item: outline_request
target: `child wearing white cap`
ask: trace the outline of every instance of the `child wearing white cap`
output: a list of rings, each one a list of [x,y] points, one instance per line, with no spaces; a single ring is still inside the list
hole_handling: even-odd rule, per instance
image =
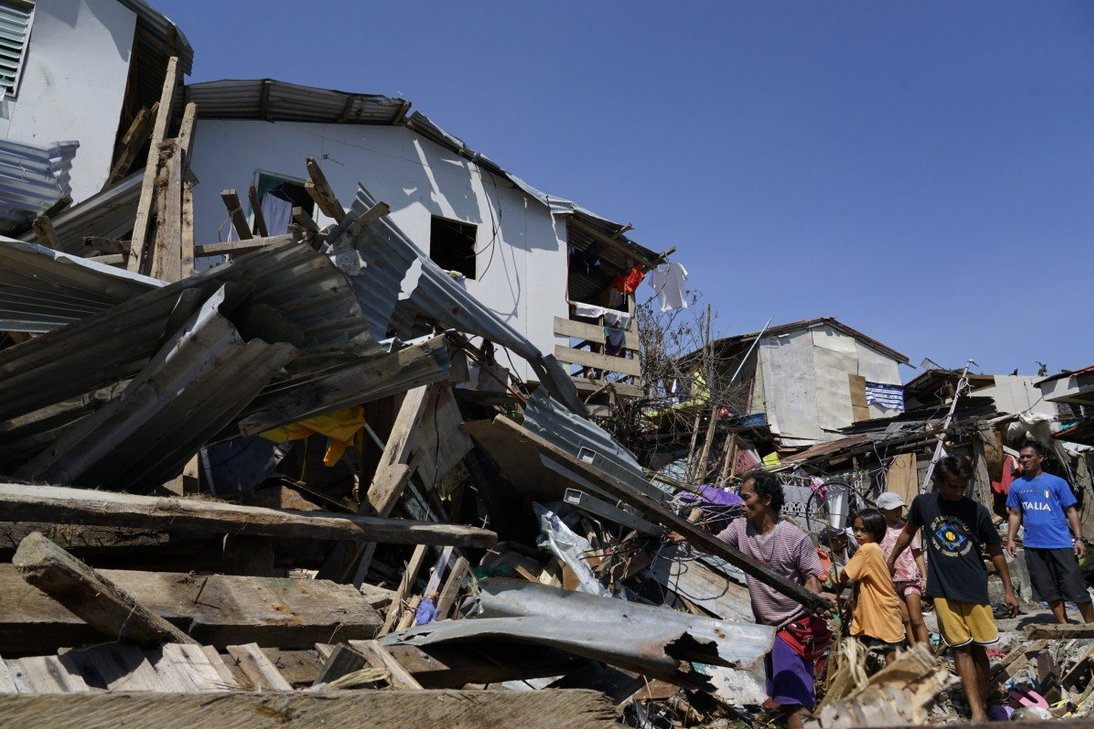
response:
[[[921,540],[918,532],[912,540],[911,548],[900,555],[896,561],[893,576],[894,587],[902,602],[906,634],[910,644],[929,641],[929,634],[922,614],[921,599],[923,595],[925,567],[923,563]],[[876,505],[885,517],[887,524],[887,532],[880,543],[887,560],[891,554],[899,536],[906,526],[903,516],[903,510],[906,505],[902,497],[894,492],[884,492],[876,500]]]

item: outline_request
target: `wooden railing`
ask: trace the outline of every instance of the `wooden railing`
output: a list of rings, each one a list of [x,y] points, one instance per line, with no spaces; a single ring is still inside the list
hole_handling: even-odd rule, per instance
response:
[[[577,382],[587,381],[596,386],[604,385],[607,373],[625,374],[625,378],[611,378],[617,394],[628,397],[639,397],[644,393],[639,381],[642,374],[639,341],[636,318],[632,317],[631,322],[624,332],[624,342],[621,356],[607,355],[607,339],[604,324],[554,317],[554,331],[556,335],[568,337],[578,341],[572,346],[556,345],[554,354],[561,362],[582,367],[580,371],[572,373]]]

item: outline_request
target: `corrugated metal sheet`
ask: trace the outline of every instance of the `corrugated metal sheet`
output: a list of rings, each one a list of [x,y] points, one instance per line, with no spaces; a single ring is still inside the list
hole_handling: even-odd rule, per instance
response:
[[[51,220],[63,251],[80,256],[85,250],[84,237],[100,237],[116,240],[127,239],[132,231],[138,205],[143,175],[143,171],[133,174],[109,188],[66,209]],[[32,241],[36,238],[31,230],[18,237],[25,241]]]
[[[649,482],[633,454],[619,443],[608,433],[592,422],[565,409],[543,390],[536,390],[530,398],[525,410],[523,426],[578,458],[622,481],[644,494],[658,501],[664,501],[668,496]]]
[[[52,330],[165,285],[162,281],[86,259],[49,249],[39,245],[0,237],[0,330],[41,333]]]
[[[233,323],[219,311],[226,305],[226,286],[214,292],[181,329],[173,333],[122,394],[71,428],[14,474],[21,479],[102,487],[114,490],[149,490],[178,474],[192,455],[213,435],[227,424],[296,354],[295,348],[285,343],[269,343],[257,338],[245,342]]]
[[[756,665],[770,648],[775,632],[770,626],[705,618],[669,609],[563,590],[516,580],[496,578],[483,581],[473,618],[433,623],[380,639],[386,645],[408,644],[421,646],[455,641],[502,640],[546,646],[680,683],[705,682],[698,674],[685,674],[679,670],[681,660],[714,665],[745,667]]]
[[[327,234],[334,260],[350,276],[359,301],[371,326],[374,338],[382,338],[393,328],[398,335],[413,336],[413,324],[417,317],[463,332],[484,337],[527,360],[544,386],[570,409],[583,415],[586,411],[569,376],[553,356],[545,356],[531,342],[460,286],[416,246],[403,231],[385,216],[367,225],[355,239],[350,239],[348,232],[354,220],[377,203],[359,183],[357,196],[347,217]]]
[[[188,85],[185,100],[198,104],[198,118],[221,119],[261,119],[273,121],[391,125],[397,120],[408,102],[402,99],[370,94],[355,94],[288,83],[271,79],[223,80]]]
[[[76,141],[58,142],[45,147],[18,142],[8,139],[0,139],[0,233],[8,233],[24,229],[34,217],[70,193],[70,173],[72,161],[79,146]]]
[[[0,457],[10,465],[40,450],[65,429],[116,395],[118,389],[144,369],[168,336],[189,319],[213,293],[224,286],[229,307],[245,302],[231,317],[244,339],[288,342],[306,351],[288,366],[301,377],[318,368],[333,367],[342,362],[382,354],[385,350],[368,335],[366,322],[344,275],[334,268],[328,259],[303,244],[292,243],[250,254],[199,275],[144,294],[68,326],[0,352]]]
[[[379,356],[359,359],[347,364],[276,385],[266,391],[245,409],[237,426],[232,432],[222,434],[224,438],[255,434],[306,418],[352,406],[364,404],[392,395],[405,392],[412,388],[446,379],[451,369],[451,363],[444,335],[409,344],[406,348]]]

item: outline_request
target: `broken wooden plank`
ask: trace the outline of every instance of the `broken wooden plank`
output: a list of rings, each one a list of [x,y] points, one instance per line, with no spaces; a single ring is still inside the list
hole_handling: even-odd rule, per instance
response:
[[[62,246],[60,241],[49,217],[41,213],[33,219],[32,228],[38,241],[43,245],[53,250],[62,251]]]
[[[122,147],[102,189],[105,190],[124,178],[134,162],[139,151],[150,135],[155,121],[158,115],[159,103],[157,100],[150,109],[146,107],[142,108],[134,118],[121,141]]]
[[[559,317],[554,317],[554,334],[598,343],[602,345],[606,343],[604,326],[571,320]],[[624,348],[637,351],[640,346],[638,333],[626,331]]]
[[[437,619],[441,620],[446,619],[455,602],[464,579],[470,570],[470,564],[465,557],[459,556],[445,581],[436,602]]]
[[[187,729],[214,724],[225,729],[297,729],[357,727],[366,725],[372,729],[393,729],[411,726],[442,726],[446,729],[478,729],[487,726],[497,729],[607,729],[616,725],[614,709],[609,699],[597,691],[568,689],[547,691],[334,691],[327,693],[221,693],[181,694],[100,692],[65,695],[36,695],[14,694],[0,696],[0,712],[7,725],[24,729],[71,729],[100,726],[118,726],[122,716],[127,729]]]
[[[372,482],[368,489],[367,506],[378,515],[385,516],[390,514],[402,494],[401,483],[404,487],[406,480],[398,466],[405,466],[414,443],[414,436],[426,408],[431,386],[421,386],[407,392],[400,407],[396,420],[388,437]]]
[[[1025,627],[1024,636],[1026,640],[1038,640],[1085,639],[1094,638],[1094,624],[1033,624]]]
[[[194,223],[193,182],[189,180],[184,180],[182,195],[182,239],[181,246],[182,268],[182,277],[187,279],[193,272],[195,252],[194,237]]]
[[[375,640],[368,641],[350,641],[349,645],[365,658],[370,665],[387,670],[389,674],[388,684],[394,689],[413,690],[422,690],[422,686],[404,666],[383,646]]]
[[[258,196],[256,186],[253,184],[248,187],[248,198],[251,205],[254,216],[255,227],[261,237],[268,237],[269,233],[261,207],[261,203]]]
[[[195,102],[188,102],[185,107],[176,142],[182,154],[182,167],[183,179],[185,179],[190,170],[194,140],[194,132],[196,120],[197,106]]]
[[[496,534],[488,530],[465,526],[322,512],[298,513],[205,500],[155,497],[54,486],[0,483],[0,520],[36,521],[111,526],[139,524],[148,529],[221,533],[225,534],[244,533],[263,536],[355,541],[488,547],[496,543]]]
[[[415,549],[409,561],[393,597],[387,612],[384,623],[380,631],[379,635],[387,634],[396,623],[402,608],[402,602],[410,591],[425,560],[428,552],[428,546],[419,544]]]
[[[684,536],[694,547],[708,554],[723,558],[749,575],[814,611],[822,612],[829,609],[829,603],[803,586],[777,575],[768,568],[749,559],[713,535],[697,527],[659,503],[640,493],[626,483],[578,458],[554,444],[503,416],[496,416],[493,422],[509,430],[518,442],[531,445],[545,456],[585,479],[604,492],[636,508],[649,519]]]
[[[258,690],[291,691],[292,687],[270,659],[259,647],[255,642],[244,645],[227,646],[228,653],[236,660],[238,666],[251,683],[253,688]]]
[[[237,255],[262,249],[271,246],[280,245],[293,242],[292,234],[283,234],[278,236],[257,238],[249,238],[245,240],[212,242],[198,246],[195,251],[197,256],[223,255]]]
[[[387,215],[390,211],[390,207],[384,202],[380,202],[365,211],[352,222],[346,230],[346,235],[350,240],[354,240],[360,236],[368,225],[381,217]]]
[[[383,619],[353,587],[320,580],[310,580],[114,570],[98,570],[104,577],[162,618],[187,628],[188,633],[203,644],[223,647],[254,642],[264,647],[305,648],[320,640],[370,639],[376,635]],[[9,652],[44,652],[101,639],[96,631],[55,600],[23,580],[12,564],[0,564],[0,644]]]
[[[172,111],[175,90],[179,79],[178,57],[172,56],[169,60],[150,140],[150,146],[142,184],[138,207],[128,253],[126,266],[129,271],[137,271],[154,215],[153,204],[155,190],[154,186],[159,158],[159,147],[165,138]]]
[[[299,225],[313,236],[320,234],[320,228],[310,215],[301,207],[292,207],[292,220]]]
[[[182,216],[182,151],[177,143],[163,145],[160,167],[161,172],[157,177],[156,185],[162,189],[159,198],[162,202],[158,207],[158,219],[156,229],[155,243],[151,250],[150,275],[163,281],[174,282],[182,279]]]
[[[235,189],[226,189],[221,191],[221,198],[227,210],[236,233],[240,240],[250,240],[253,236],[246,221],[238,195]]]
[[[134,597],[39,533],[35,532],[24,538],[14,556],[13,562],[24,579],[59,602],[110,639],[135,643],[145,646],[155,646],[166,642],[191,643],[197,642],[137,601]]]
[[[307,170],[310,178],[305,184],[305,189],[323,213],[339,224],[347,216],[345,210],[330,186],[324,174],[315,159],[310,157],[305,160]]]
[[[637,358],[632,359],[624,357],[619,357],[580,350],[566,346],[555,345],[555,357],[562,362],[635,376],[641,376],[641,361]]]
[[[318,675],[312,685],[317,686],[330,683],[348,674],[363,668],[367,662],[364,655],[346,644],[339,644],[333,648],[332,652],[326,659]]]

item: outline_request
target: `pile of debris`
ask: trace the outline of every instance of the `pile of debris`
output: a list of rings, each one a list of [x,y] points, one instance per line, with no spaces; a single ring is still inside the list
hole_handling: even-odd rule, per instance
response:
[[[181,728],[215,719],[227,726],[357,725],[364,716],[375,726],[439,723],[454,727],[727,726],[765,722],[762,659],[772,645],[773,629],[753,623],[746,573],[820,614],[828,605],[820,597],[743,557],[704,528],[739,516],[719,488],[737,472],[735,433],[718,450],[711,419],[699,463],[722,460],[714,487],[655,482],[630,451],[591,420],[567,370],[481,303],[410,240],[362,185],[348,209],[335,195],[314,159],[305,160],[308,193],[332,224],[324,228],[298,207],[288,234],[264,236],[259,205],[252,231],[232,190],[222,195],[240,240],[194,245],[190,154],[195,108],[188,104],[173,138],[166,138],[178,70],[171,61],[160,105],[137,118],[104,197],[26,221],[24,240],[0,238],[0,551],[0,712],[18,727],[114,724]],[[937,655],[921,647],[867,679],[850,642],[832,654],[816,722],[821,728],[930,722],[954,679]],[[1090,685],[1090,636],[1073,634],[1034,688],[1047,697]],[[785,478],[812,478],[839,459],[876,451],[877,438],[861,434],[783,465]],[[118,209],[103,202],[125,196],[137,200],[135,219],[109,219],[115,237],[80,234],[80,225]],[[495,346],[526,361],[539,383],[512,385],[493,355]],[[1031,643],[999,663],[1010,679],[1019,678],[1035,653],[1048,644]],[[908,454],[936,440],[934,429],[898,430]],[[152,139],[144,173],[122,179],[144,137]],[[198,273],[193,262],[213,256],[228,259]],[[1089,689],[1075,701],[1074,717],[1090,704]]]
[[[366,714],[378,726],[441,722],[455,726],[602,726],[623,717],[641,727],[726,717],[763,699],[754,672],[771,645],[772,629],[750,622],[742,569],[815,606],[817,597],[753,564],[677,514],[668,493],[651,484],[631,454],[590,420],[566,370],[480,303],[410,241],[362,186],[348,210],[337,199],[314,160],[306,160],[309,193],[334,224],[323,228],[297,209],[290,234],[194,247],[188,168],[192,105],[171,140],[165,113],[139,119],[152,141],[130,240],[89,237],[84,256],[63,252],[82,205],[67,209],[63,232],[42,214],[31,233],[43,244],[0,238],[0,434],[0,545],[0,711],[23,727],[140,718],[141,725],[178,726],[204,720],[214,705],[218,722],[339,726]],[[538,388],[495,385],[494,345],[526,360],[539,379]],[[664,542],[666,528],[688,536],[703,556]],[[194,273],[194,259],[226,254],[225,262]],[[170,109],[171,68],[160,109]]]

